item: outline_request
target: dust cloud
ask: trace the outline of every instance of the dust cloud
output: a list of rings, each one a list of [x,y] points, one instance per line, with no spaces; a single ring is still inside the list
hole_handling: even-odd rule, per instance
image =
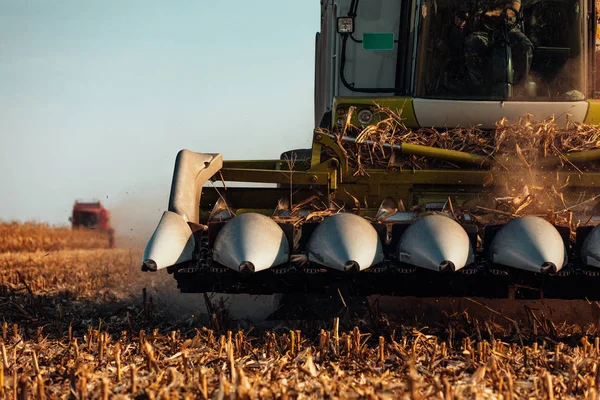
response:
[[[133,301],[139,302],[143,288],[146,288],[148,297],[152,299],[153,307],[157,310],[164,312],[171,317],[177,320],[201,321],[208,322],[208,311],[202,293],[179,293],[176,280],[164,270],[155,272],[143,272],[136,267],[134,273],[130,272],[126,282],[122,282],[122,289],[129,293]],[[208,293],[211,302],[216,305],[223,300],[231,318],[236,320],[242,325],[256,325],[262,321],[272,312],[276,309],[275,296],[237,295],[224,295],[212,293]]]
[[[168,204],[169,188],[167,187],[163,191],[147,189],[126,193],[123,198],[110,206],[111,220],[116,236],[116,246],[120,248],[127,248],[136,249],[142,251],[157,225],[163,213],[167,208]]]
[[[207,308],[202,294],[184,294],[180,293],[175,279],[165,271],[149,272],[141,272],[141,266],[142,254],[163,213],[167,209],[170,186],[161,191],[157,189],[146,189],[128,193],[119,201],[109,206],[111,214],[112,223],[116,234],[116,247],[131,249],[134,255],[131,262],[138,265],[132,265],[132,271],[122,283],[122,290],[126,290],[133,297],[139,299],[142,289],[146,288],[148,295],[152,297],[154,306],[165,310],[175,318],[196,318],[207,314]],[[263,320],[269,314],[276,309],[275,296],[224,295],[210,294],[212,303],[218,303],[220,299],[224,301],[232,318],[242,322],[253,324]]]

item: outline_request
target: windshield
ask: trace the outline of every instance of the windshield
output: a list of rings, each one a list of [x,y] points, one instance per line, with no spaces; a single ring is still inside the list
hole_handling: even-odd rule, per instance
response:
[[[584,42],[582,14],[577,0],[524,0],[520,1],[468,0],[437,0],[423,2],[419,32],[419,53],[417,59],[417,97],[452,99],[458,98],[491,100],[496,99],[556,101],[583,100],[585,91],[584,82]]]
[[[98,224],[99,220],[98,216],[96,213],[86,212],[81,212],[77,214],[78,224],[82,225],[86,227],[92,227]]]

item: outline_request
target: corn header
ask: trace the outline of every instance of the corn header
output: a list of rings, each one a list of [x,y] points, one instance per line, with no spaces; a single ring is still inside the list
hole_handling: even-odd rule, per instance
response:
[[[169,203],[144,252],[142,270],[172,272],[181,292],[257,293],[323,293],[340,286],[358,295],[383,294],[398,296],[476,296],[492,298],[527,298],[600,299],[600,207],[600,141],[596,126],[600,121],[600,102],[597,98],[596,8],[591,0],[530,0],[501,2],[437,0],[321,0],[321,30],[316,34],[315,71],[315,124],[311,148],[289,151],[274,160],[223,160],[222,156],[182,150],[177,156]],[[272,186],[228,187],[227,182],[266,183]]]

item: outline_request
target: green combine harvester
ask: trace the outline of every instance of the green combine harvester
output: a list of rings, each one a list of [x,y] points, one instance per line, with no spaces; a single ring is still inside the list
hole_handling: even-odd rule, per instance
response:
[[[553,120],[557,127],[579,124],[591,127],[600,123],[600,101],[596,99],[596,3],[585,0],[525,0],[513,2],[438,0],[321,0],[321,29],[316,35],[314,104],[315,122],[311,149],[291,150],[272,160],[223,160],[222,156],[183,150],[177,155],[169,203],[143,254],[142,269],[148,271],[168,270],[183,293],[320,294],[339,288],[356,295],[447,297],[600,299],[600,228],[596,227],[600,181],[598,148],[572,151],[562,157],[545,157],[542,168],[528,175],[538,186],[562,184],[555,209],[565,208],[571,215],[568,226],[541,215],[516,215],[503,219],[469,219],[464,215],[502,215],[494,206],[515,172],[495,167],[499,155],[396,140],[378,145],[396,159],[419,160],[426,168],[389,168],[358,161],[354,148],[379,144],[363,132],[380,129],[385,110],[395,110],[405,132],[451,132],[472,127],[493,134],[503,119],[513,123],[528,114],[532,121]],[[230,187],[228,182],[270,184]]]

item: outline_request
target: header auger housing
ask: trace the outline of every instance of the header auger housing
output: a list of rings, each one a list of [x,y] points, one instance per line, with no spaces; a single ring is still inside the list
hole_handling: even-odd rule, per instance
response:
[[[600,182],[600,149],[588,147],[540,157],[536,165],[524,171],[525,181],[553,193],[549,213],[521,213],[535,198],[526,189],[516,211],[501,210],[498,205],[511,182],[518,178],[512,166],[524,159],[521,148],[514,154],[475,149],[466,145],[450,148],[435,142],[442,136],[453,140],[457,128],[477,129],[481,137],[491,137],[503,119],[514,122],[529,113],[530,123],[556,118],[551,122],[568,130],[571,123],[592,127],[600,121],[600,101],[595,100],[595,43],[596,19],[594,3],[586,0],[523,0],[517,24],[532,44],[526,67],[513,53],[503,23],[477,25],[477,10],[465,10],[463,2],[447,0],[441,2],[380,0],[376,1],[321,1],[321,30],[316,37],[315,120],[312,148],[286,152],[277,160],[223,160],[221,154],[205,154],[182,150],[177,156],[169,204],[144,252],[142,269],[149,271],[165,269],[174,275],[180,291],[265,294],[286,293],[326,293],[333,287],[343,286],[353,294],[433,297],[446,296],[475,296],[493,298],[527,298],[600,299],[600,227],[596,227]],[[483,62],[493,66],[474,78],[465,49],[472,34],[489,34],[496,39]],[[227,187],[226,182],[270,183],[278,187]],[[384,109],[394,111],[399,119],[386,123]],[[557,220],[558,210],[569,214],[567,224]],[[544,9],[561,9],[560,13],[550,17]]]

